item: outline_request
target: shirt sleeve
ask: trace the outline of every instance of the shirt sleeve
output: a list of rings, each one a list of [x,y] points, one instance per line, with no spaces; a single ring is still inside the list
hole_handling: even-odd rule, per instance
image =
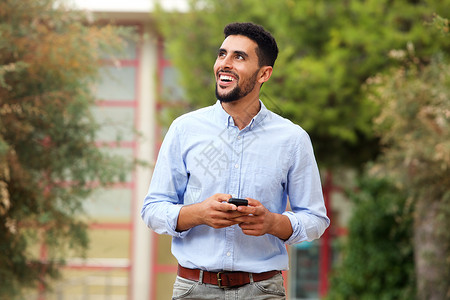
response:
[[[179,213],[183,203],[184,192],[186,188],[188,176],[183,159],[182,152],[180,145],[180,137],[175,121],[171,126],[163,141],[154,170],[148,192],[145,198],[141,213],[141,217],[147,226],[159,234],[167,234],[178,237],[182,237],[186,235],[189,230],[181,232],[176,231],[177,224]]]
[[[292,163],[288,173],[288,181],[287,190],[292,211],[282,213],[288,217],[291,223],[293,231],[292,235],[285,243],[290,245],[306,241],[311,241],[320,237],[329,225],[330,221],[326,214],[326,209],[323,196],[322,189],[318,167],[314,156],[313,149],[309,136],[305,131],[302,131],[295,150],[291,159]]]

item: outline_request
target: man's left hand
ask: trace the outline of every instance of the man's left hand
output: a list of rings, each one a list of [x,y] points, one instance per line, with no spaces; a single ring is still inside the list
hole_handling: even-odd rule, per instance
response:
[[[267,233],[278,237],[281,239],[286,240],[292,235],[292,227],[289,218],[283,215],[271,212],[257,200],[250,198],[246,198],[248,201],[248,206],[240,206],[236,209],[240,212],[245,213],[247,215],[238,217],[235,220],[241,223],[239,225],[245,235],[260,236]]]

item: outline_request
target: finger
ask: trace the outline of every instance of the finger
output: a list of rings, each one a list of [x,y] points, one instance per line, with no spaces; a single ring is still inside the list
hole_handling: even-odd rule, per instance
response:
[[[248,201],[249,206],[258,206],[262,204],[257,200],[252,198],[246,198]]]
[[[241,219],[249,215],[247,213],[243,213],[238,211],[229,211],[227,212],[228,214],[228,218],[231,219],[235,220],[239,218],[238,222],[242,222],[242,220]]]
[[[232,220],[238,224],[240,224],[240,225],[245,222],[245,218],[244,220],[245,217],[235,217],[230,220]]]
[[[262,232],[258,229],[257,229],[250,227],[249,228],[243,227],[245,228],[240,227],[242,228],[242,232],[247,235],[254,236],[258,236],[262,235]],[[240,226],[243,224],[238,225]]]
[[[214,199],[219,202],[222,202],[227,201],[229,201],[227,200],[231,198],[231,196],[232,195],[228,194],[219,193],[214,195]]]
[[[212,226],[212,227],[217,228],[223,228],[231,226],[236,224],[240,224],[237,222],[232,221],[226,220],[228,221],[215,222]]]
[[[225,202],[221,202],[219,208],[219,210],[224,211],[236,211],[237,209],[237,207],[233,204],[232,204]]]
[[[247,230],[242,232],[245,234],[251,236],[261,236],[262,234],[258,231],[253,231]]]
[[[232,198],[230,194],[217,193],[219,194],[215,194],[211,197],[213,201],[219,202],[219,205],[215,208],[221,211],[225,211],[236,210],[236,209],[235,205],[234,205],[227,203],[228,199]]]
[[[249,215],[250,214],[254,214],[256,212],[257,208],[253,206],[239,206],[238,208],[237,206],[237,211],[241,212],[241,213]]]

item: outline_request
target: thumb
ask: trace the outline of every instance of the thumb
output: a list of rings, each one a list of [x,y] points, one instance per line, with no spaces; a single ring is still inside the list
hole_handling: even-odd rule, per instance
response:
[[[214,199],[219,202],[222,202],[227,201],[229,201],[227,200],[231,198],[231,196],[232,195],[228,194],[219,193],[214,195]]]

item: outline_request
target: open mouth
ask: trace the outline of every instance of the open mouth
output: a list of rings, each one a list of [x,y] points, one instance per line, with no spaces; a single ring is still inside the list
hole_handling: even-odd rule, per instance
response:
[[[225,73],[219,73],[218,76],[218,84],[224,87],[231,85],[233,82],[237,81],[237,76],[233,75],[235,74]]]
[[[232,82],[236,79],[234,77],[227,75],[222,74],[222,75],[219,76],[219,80],[225,82]]]

